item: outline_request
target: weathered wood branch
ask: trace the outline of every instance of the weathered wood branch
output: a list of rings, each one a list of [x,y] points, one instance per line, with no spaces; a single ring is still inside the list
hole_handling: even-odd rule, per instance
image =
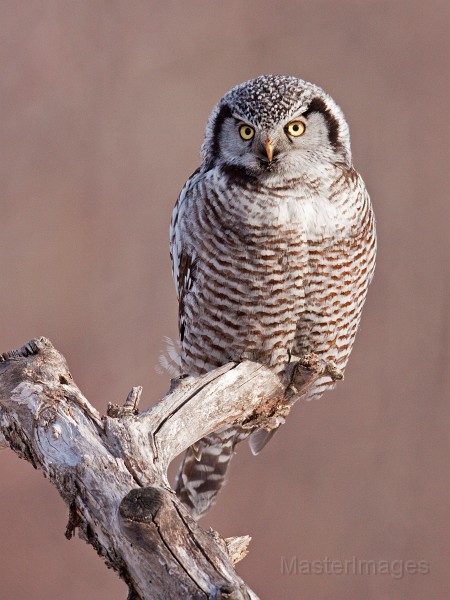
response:
[[[8,444],[17,454],[38,468],[53,482],[70,509],[66,534],[69,539],[77,528],[80,536],[92,545],[110,567],[114,568],[129,586],[131,599],[204,599],[257,600],[256,596],[236,574],[233,564],[245,555],[249,539],[243,538],[222,540],[217,533],[204,531],[191,517],[178,500],[167,480],[167,468],[171,460],[196,441],[227,423],[237,423],[270,429],[278,426],[292,404],[317,378],[326,374],[339,379],[339,373],[312,355],[292,364],[284,384],[266,367],[249,361],[239,364],[230,363],[197,379],[189,378],[174,381],[171,389],[157,405],[139,414],[137,408],[142,388],[133,388],[123,407],[109,405],[108,415],[103,417],[92,407],[74,383],[64,358],[46,338],[33,340],[18,351],[8,352],[0,356],[0,445]]]

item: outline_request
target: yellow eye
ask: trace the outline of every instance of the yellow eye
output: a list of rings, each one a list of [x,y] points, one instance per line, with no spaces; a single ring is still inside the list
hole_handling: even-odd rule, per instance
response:
[[[255,131],[251,126],[247,125],[244,125],[240,126],[239,131],[241,138],[247,141],[253,138],[255,133]]]
[[[292,121],[292,122],[288,124],[287,129],[288,134],[293,137],[297,137],[301,136],[304,132],[305,130],[305,126],[303,122],[299,121]]]

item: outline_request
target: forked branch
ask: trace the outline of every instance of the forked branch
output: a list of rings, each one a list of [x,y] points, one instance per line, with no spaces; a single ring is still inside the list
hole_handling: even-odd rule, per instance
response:
[[[204,599],[257,600],[256,596],[236,574],[233,564],[245,556],[248,538],[222,540],[216,532],[204,531],[190,516],[171,489],[167,479],[167,467],[172,459],[201,438],[229,422],[269,428],[277,427],[295,400],[304,393],[317,378],[328,372],[325,364],[307,357],[290,365],[287,387],[267,367],[251,362],[225,365],[197,379],[187,378],[173,381],[171,389],[157,405],[139,414],[137,408],[142,388],[133,388],[123,407],[109,405],[108,416],[101,417],[82,394],[73,381],[64,358],[46,338],[33,340],[19,350],[0,355],[0,445],[8,445],[20,456],[42,470],[57,488],[70,509],[66,536],[71,537],[77,528],[81,538],[92,544],[108,565],[116,570],[129,586],[131,599]]]

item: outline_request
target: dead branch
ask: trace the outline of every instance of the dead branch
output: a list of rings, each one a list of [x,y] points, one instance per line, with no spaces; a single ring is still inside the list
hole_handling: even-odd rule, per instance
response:
[[[132,599],[201,599],[258,600],[256,596],[236,574],[233,565],[247,554],[248,537],[223,539],[215,532],[206,532],[191,518],[170,487],[166,472],[171,460],[201,438],[228,423],[271,428],[277,427],[295,400],[303,394],[317,378],[326,374],[333,378],[332,368],[310,356],[291,363],[284,384],[267,367],[251,362],[225,365],[197,379],[189,378],[173,381],[171,390],[155,407],[138,414],[137,409],[142,389],[133,387],[123,407],[109,405],[107,416],[101,417],[82,394],[73,381],[64,358],[46,338],[37,338],[18,350],[0,355],[0,445],[8,444],[18,455],[43,471],[56,487],[70,509],[66,535],[71,538],[76,528],[80,534],[128,584]]]

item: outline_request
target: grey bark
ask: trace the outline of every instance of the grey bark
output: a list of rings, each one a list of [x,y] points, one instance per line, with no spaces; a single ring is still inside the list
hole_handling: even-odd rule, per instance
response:
[[[139,414],[137,408],[142,388],[133,388],[123,407],[109,405],[107,416],[101,416],[82,394],[73,381],[64,358],[46,338],[37,338],[18,350],[0,355],[0,445],[6,445],[44,474],[56,487],[70,509],[66,535],[69,539],[76,530],[126,582],[130,590],[129,599],[201,599],[258,600],[256,596],[235,572],[234,563],[246,555],[249,537],[222,539],[216,532],[203,530],[191,517],[173,492],[167,479],[167,468],[171,460],[202,437],[228,423],[271,429],[277,427],[294,403],[318,377],[327,372],[334,379],[342,378],[333,365],[325,364],[313,355],[292,361],[283,384],[267,367],[247,361],[239,364],[230,363],[199,378],[173,379],[171,389],[157,405]]]

